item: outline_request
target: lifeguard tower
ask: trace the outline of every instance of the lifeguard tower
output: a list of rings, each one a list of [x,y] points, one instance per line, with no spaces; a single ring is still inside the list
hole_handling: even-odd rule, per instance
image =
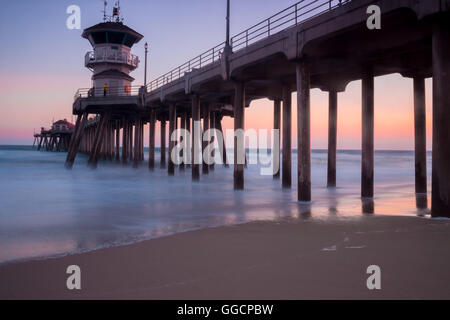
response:
[[[82,32],[82,37],[90,41],[94,51],[87,52],[85,56],[85,66],[93,72],[92,81],[92,86],[93,90],[89,93],[97,96],[116,95],[126,95],[131,93],[131,88],[134,78],[129,74],[139,66],[139,57],[131,53],[132,46],[139,42],[143,37],[142,35],[125,25],[120,17],[120,6],[118,2],[114,8],[112,17],[108,21],[108,17],[104,14],[104,21],[86,29]]]
[[[139,57],[131,53],[133,46],[141,40],[143,36],[123,23],[120,13],[120,1],[116,2],[111,16],[106,16],[106,0],[105,2],[103,22],[97,24],[84,30],[81,36],[91,43],[94,51],[86,52],[84,65],[93,72],[91,88],[79,89],[75,94],[73,106],[73,114],[78,116],[75,128],[66,162],[67,167],[72,167],[76,155],[79,150],[89,155],[89,162],[94,168],[97,164],[99,158],[119,160],[119,150],[122,150],[122,158],[125,164],[128,160],[143,161],[143,127],[148,119],[148,113],[145,108],[145,86],[133,85],[134,78],[129,74],[139,66]],[[122,133],[122,149],[120,145],[120,133]]]

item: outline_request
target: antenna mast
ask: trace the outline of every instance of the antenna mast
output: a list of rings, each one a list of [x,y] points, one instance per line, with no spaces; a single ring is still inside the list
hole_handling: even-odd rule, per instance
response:
[[[107,20],[106,10],[107,6],[107,1],[105,0],[104,3],[104,7],[103,14],[104,14],[103,18],[103,22],[106,22]]]
[[[120,0],[117,0],[114,8],[113,9],[113,20],[114,18],[115,16],[116,18],[116,22],[121,22],[120,13]]]

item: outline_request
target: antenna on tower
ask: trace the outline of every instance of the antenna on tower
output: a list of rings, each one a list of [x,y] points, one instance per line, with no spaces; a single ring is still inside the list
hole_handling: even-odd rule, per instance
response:
[[[103,22],[106,22],[107,20],[106,10],[107,6],[107,1],[105,0],[104,3],[103,18]]]
[[[113,16],[112,14],[113,20],[115,16],[116,18],[116,22],[121,22],[121,20],[124,20],[120,18],[120,0],[117,0],[115,4],[115,7],[113,9]]]

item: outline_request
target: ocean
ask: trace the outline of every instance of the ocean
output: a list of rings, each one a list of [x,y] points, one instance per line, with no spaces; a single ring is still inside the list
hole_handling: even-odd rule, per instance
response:
[[[191,173],[189,167],[183,172],[177,168],[174,177],[168,177],[166,169],[159,169],[159,150],[156,155],[156,170],[149,172],[146,161],[137,169],[114,162],[100,162],[97,170],[87,168],[87,156],[78,154],[73,170],[68,170],[64,168],[65,153],[37,151],[28,146],[0,146],[0,263],[37,258],[43,258],[81,252],[140,241],[195,229],[288,217],[298,219],[356,219],[366,214],[427,216],[427,208],[417,208],[414,190],[414,153],[409,151],[375,151],[375,197],[373,201],[361,200],[360,193],[361,151],[339,151],[337,158],[337,188],[326,188],[327,166],[327,152],[323,150],[312,150],[312,203],[297,203],[297,159],[295,151],[292,157],[292,190],[282,190],[281,181],[260,174],[259,165],[249,165],[245,170],[245,191],[233,191],[233,167],[226,168],[218,164],[210,175],[201,175],[201,182],[191,182]],[[431,154],[428,154],[428,176],[431,181]],[[418,199],[427,202],[430,207],[430,194],[426,199]]]

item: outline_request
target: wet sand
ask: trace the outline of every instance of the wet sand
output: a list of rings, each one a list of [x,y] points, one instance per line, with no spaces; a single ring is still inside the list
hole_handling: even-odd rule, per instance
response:
[[[246,299],[450,299],[450,220],[442,221],[416,217],[364,216],[357,218],[339,219],[335,217],[322,220],[302,216],[267,222],[258,222],[192,231],[124,246],[110,248],[58,258],[6,264],[0,266],[0,299]],[[82,290],[69,292],[66,287],[66,267],[74,264],[80,266]],[[378,265],[381,269],[381,290],[367,290],[366,280],[369,276],[366,272],[368,265]]]

